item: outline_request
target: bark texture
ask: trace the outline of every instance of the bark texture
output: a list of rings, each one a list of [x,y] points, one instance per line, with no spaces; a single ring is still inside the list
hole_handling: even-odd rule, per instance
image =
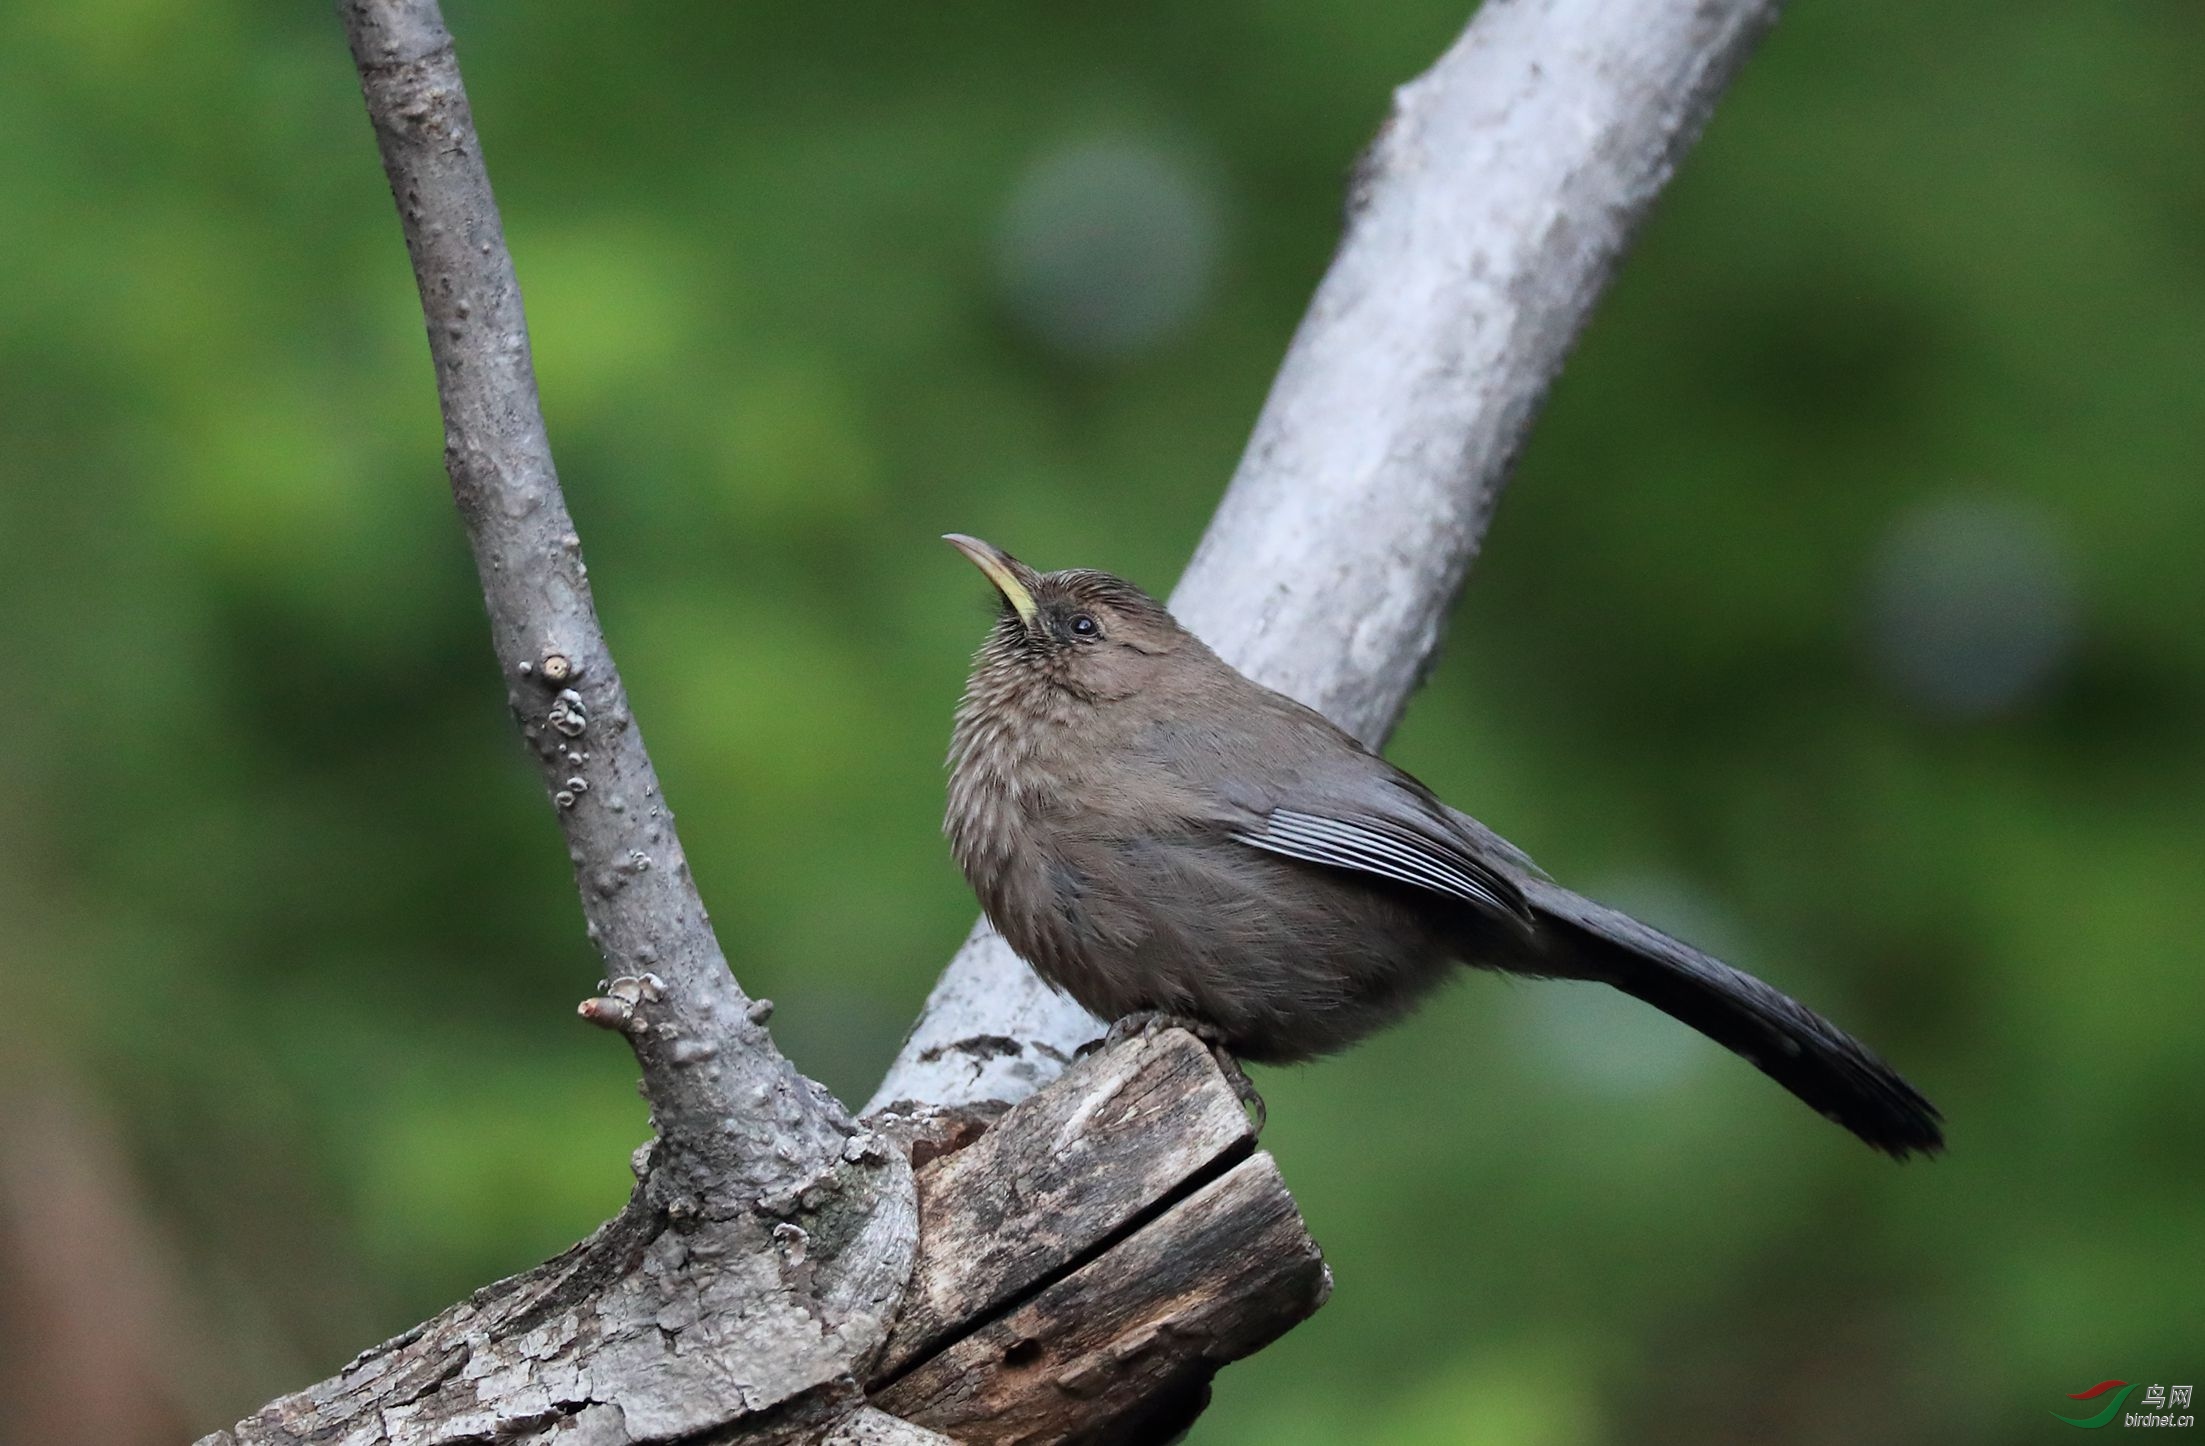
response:
[[[825,1426],[859,1403],[850,1370],[876,1353],[901,1297],[916,1223],[908,1167],[899,1151],[881,1147],[848,1178],[821,1180],[812,1209],[798,1199],[782,1220],[749,1211],[723,1218],[674,1219],[639,1198],[592,1237],[538,1269],[489,1286],[434,1319],[358,1357],[335,1377],[275,1402],[200,1446],[302,1446],[306,1443],[589,1443],[594,1446],[690,1440],[738,1426],[766,1440],[812,1421]]]
[[[952,1446],[952,1439],[898,1419],[874,1408],[866,1407],[853,1413],[829,1432],[823,1439],[823,1446]]]
[[[1389,733],[1426,668],[1539,405],[1631,237],[1728,82],[1777,15],[1778,0],[1486,0],[1461,38],[1425,75],[1403,86],[1352,179],[1343,241],[1298,331],[1227,493],[1169,603],[1178,618],[1244,673],[1313,707],[1373,745]],[[948,967],[874,1099],[958,1107],[1016,1100],[1050,1078],[1102,1024],[1045,986],[983,921]],[[1036,561],[1037,565],[1108,565],[1099,558]]]

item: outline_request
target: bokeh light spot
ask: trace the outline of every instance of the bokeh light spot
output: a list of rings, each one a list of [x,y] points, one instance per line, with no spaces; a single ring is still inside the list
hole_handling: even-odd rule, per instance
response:
[[[1005,304],[1020,329],[1051,350],[1084,361],[1121,361],[1162,346],[1187,331],[1211,296],[1221,242],[1223,205],[1212,167],[1186,148],[1125,134],[1069,140],[1039,155],[1016,184],[1000,220],[996,279]]]
[[[2012,711],[2042,695],[2066,668],[2078,641],[2078,606],[2068,541],[2049,514],[2010,499],[1946,498],[1900,515],[1882,540],[1871,565],[1867,596],[1869,649],[1875,669],[1887,686],[1911,707],[1931,716],[1964,720],[1989,719]]]

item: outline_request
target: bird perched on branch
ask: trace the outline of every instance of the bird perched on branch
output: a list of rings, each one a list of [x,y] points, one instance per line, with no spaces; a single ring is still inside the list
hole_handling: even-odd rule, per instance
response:
[[[1768,985],[1624,915],[1557,886],[1516,848],[1311,710],[1239,674],[1133,584],[1095,570],[1040,573],[986,542],[947,536],[1001,592],[1004,607],[979,653],[954,723],[946,830],[958,862],[997,929],[1045,980],[1119,1028],[1180,1023],[1232,1057],[1269,1064],[1303,1060],[1346,1046],[1409,1010],[1458,963],[1520,975],[1601,981],[1648,1003],[1737,1053],[1824,1115],[1894,1158],[1943,1148],[1939,1113],[1900,1076],[1840,1029]]]

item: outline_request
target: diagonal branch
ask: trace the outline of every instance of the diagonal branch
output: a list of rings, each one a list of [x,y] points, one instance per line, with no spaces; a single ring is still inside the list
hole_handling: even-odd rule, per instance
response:
[[[1374,743],[1387,736],[1428,663],[1541,401],[1628,242],[1728,82],[1777,15],[1780,0],[1487,0],[1456,44],[1424,75],[1404,87],[1352,180],[1346,236],[1290,348],[1230,488],[1170,602],[1177,616],[1228,660]],[[907,1101],[956,1107],[1017,1099],[1048,1081],[1100,1025],[1070,1001],[1052,994],[983,922],[949,965],[867,1110]]]
[[[763,1010],[741,992],[714,937],[592,603],[579,543],[556,477],[539,402],[522,302],[450,38],[434,0],[344,0],[339,6],[418,282],[445,424],[447,470],[479,572],[510,704],[552,798],[575,870],[590,934],[617,980],[607,996],[584,1004],[584,1017],[626,1032],[638,1058],[660,1143],[653,1163],[667,1197],[738,1202],[804,1179],[840,1154],[849,1126],[838,1105],[781,1057],[763,1027]]]

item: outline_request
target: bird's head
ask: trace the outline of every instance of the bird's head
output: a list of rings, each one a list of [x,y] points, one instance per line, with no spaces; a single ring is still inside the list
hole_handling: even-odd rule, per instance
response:
[[[989,543],[958,533],[944,537],[986,575],[1002,597],[1003,609],[976,663],[976,674],[995,671],[1044,681],[1091,702],[1110,701],[1144,691],[1170,659],[1194,642],[1163,606],[1134,585],[1110,574],[1084,568],[1040,573]]]

